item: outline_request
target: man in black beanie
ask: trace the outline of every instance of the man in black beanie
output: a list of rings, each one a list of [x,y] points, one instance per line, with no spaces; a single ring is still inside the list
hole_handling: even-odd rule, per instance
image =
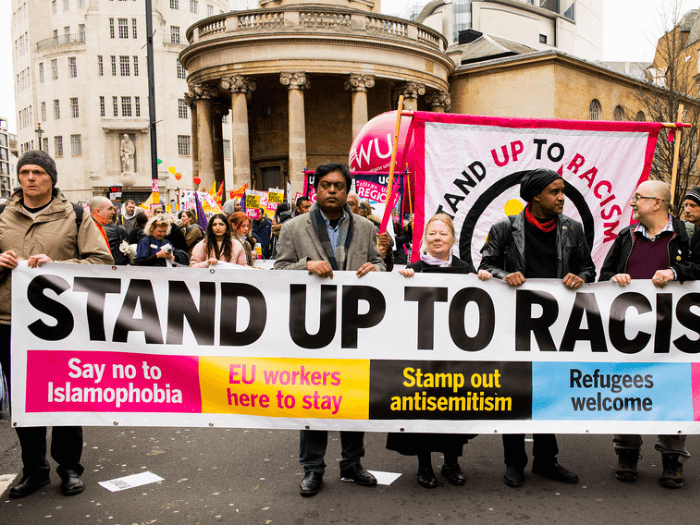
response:
[[[57,173],[55,161],[46,152],[31,150],[18,159],[17,170],[20,186],[7,201],[5,209],[0,214],[0,362],[8,380],[8,387],[11,380],[11,272],[20,264],[25,264],[35,269],[43,263],[57,261],[69,263],[98,264],[114,264],[109,249],[93,220],[82,220],[79,227],[75,210],[56,187]],[[22,451],[23,475],[20,481],[10,489],[10,498],[21,498],[48,484],[50,467],[46,457],[46,427],[16,427]],[[74,495],[83,492],[84,485],[80,477],[83,471],[80,461],[83,445],[82,428],[77,426],[54,426],[52,432],[51,455],[59,465],[57,471],[62,480],[61,487],[63,495]]]
[[[700,227],[700,186],[690,189],[685,196],[683,203],[685,221],[693,225],[693,228],[686,228],[689,230],[694,230]],[[689,232],[691,236],[693,234]]]
[[[481,251],[482,259],[479,268],[505,281],[511,286],[517,286],[525,282],[526,278],[559,278],[567,288],[576,289],[586,282],[595,282],[595,269],[581,224],[562,214],[564,202],[564,182],[557,172],[541,168],[524,173],[520,185],[520,195],[528,204],[520,214],[514,217],[507,217],[490,228],[487,241]],[[578,476],[559,465],[557,460],[558,446],[555,434],[535,434],[533,438],[533,473],[567,483],[578,483]],[[528,461],[525,449],[525,434],[503,434],[503,440],[506,469],[504,480],[509,487],[520,487],[525,483],[524,469]]]

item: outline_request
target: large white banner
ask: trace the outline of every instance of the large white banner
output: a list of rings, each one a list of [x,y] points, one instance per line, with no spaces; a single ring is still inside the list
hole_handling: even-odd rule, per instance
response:
[[[641,280],[623,288],[613,283],[590,284],[574,292],[555,280],[531,280],[514,290],[501,281],[480,282],[474,275],[420,274],[410,280],[395,274],[371,273],[359,279],[351,272],[335,272],[333,280],[290,271],[255,271],[177,268],[167,269],[48,264],[34,270],[22,265],[13,272],[12,314],[13,422],[19,425],[72,425],[213,426],[439,432],[579,432],[700,433],[700,371],[696,356],[700,351],[700,285],[672,283],[662,291]]]
[[[647,179],[661,123],[653,123],[510,119],[416,112],[411,123],[415,150],[416,190],[414,238],[414,259],[417,255],[424,222],[440,210],[453,216],[458,238],[459,256],[478,267],[481,258],[480,253],[490,226],[508,216],[520,213],[526,204],[519,197],[520,182],[524,171],[539,168],[547,168],[559,172],[566,184],[564,214],[582,222],[595,264],[599,269],[618,232],[631,222],[630,199],[639,183]]]

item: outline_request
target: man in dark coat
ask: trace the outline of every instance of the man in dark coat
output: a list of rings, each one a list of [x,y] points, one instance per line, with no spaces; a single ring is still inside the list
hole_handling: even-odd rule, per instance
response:
[[[479,270],[484,270],[514,286],[524,283],[527,278],[559,278],[565,286],[574,289],[595,280],[595,269],[581,224],[562,214],[564,202],[564,182],[557,172],[540,168],[527,173],[521,180],[520,197],[528,203],[524,210],[514,218],[509,217],[492,226],[486,243],[482,249],[482,257]],[[533,438],[533,473],[568,483],[578,483],[578,476],[561,466],[557,461],[558,447],[555,434],[535,434]],[[521,487],[525,482],[524,468],[529,460],[525,452],[524,434],[503,434],[503,440],[506,469],[504,480],[509,487]]]

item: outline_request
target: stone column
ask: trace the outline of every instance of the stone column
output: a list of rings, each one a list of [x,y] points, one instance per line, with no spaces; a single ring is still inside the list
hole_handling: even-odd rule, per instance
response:
[[[445,111],[449,111],[451,104],[451,100],[449,92],[441,91],[436,91],[427,95],[425,99],[431,107],[432,112],[444,113]]]
[[[256,89],[256,84],[244,75],[233,75],[223,77],[221,81],[221,87],[230,93],[231,97],[232,119],[232,144],[233,176],[231,180],[226,180],[227,189],[235,189],[246,183],[250,185],[251,181],[250,148],[249,127],[246,95]]]
[[[417,82],[410,81],[402,84],[398,85],[394,92],[395,100],[397,100],[400,95],[404,95],[404,106],[403,110],[410,111],[417,111],[418,97],[424,95],[426,90],[425,85]]]
[[[214,161],[212,127],[212,99],[218,95],[218,88],[203,84],[198,84],[193,86],[189,93],[190,97],[196,99],[197,111],[196,109],[197,121],[197,143],[199,166],[199,176],[201,180],[200,188],[208,190],[214,180]]]
[[[354,138],[368,121],[367,98],[367,90],[375,86],[375,77],[371,75],[351,74],[346,80],[344,86],[345,90],[352,90],[352,137]]]
[[[197,131],[197,108],[196,99],[189,95],[193,91],[191,87],[190,90],[185,95],[185,102],[190,109],[191,131],[190,146],[191,150],[190,150],[192,161],[192,177],[196,177],[199,176],[199,165]]]
[[[305,114],[303,90],[310,88],[311,84],[305,72],[281,72],[280,81],[283,86],[287,86],[288,90],[289,136],[289,178],[292,189],[292,194],[303,191],[303,173],[306,163]]]
[[[223,137],[222,118],[229,112],[229,106],[218,101],[212,103],[212,129],[213,159],[214,178],[217,190],[224,178],[225,169],[224,162]],[[209,190],[211,185],[205,189]]]

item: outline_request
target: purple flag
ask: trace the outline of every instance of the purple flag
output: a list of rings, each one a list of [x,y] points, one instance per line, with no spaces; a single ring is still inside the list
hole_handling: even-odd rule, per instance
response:
[[[194,191],[195,202],[196,206],[196,211],[198,219],[198,223],[202,229],[203,232],[206,232],[207,223],[207,219],[200,201],[198,197],[198,192]]]

